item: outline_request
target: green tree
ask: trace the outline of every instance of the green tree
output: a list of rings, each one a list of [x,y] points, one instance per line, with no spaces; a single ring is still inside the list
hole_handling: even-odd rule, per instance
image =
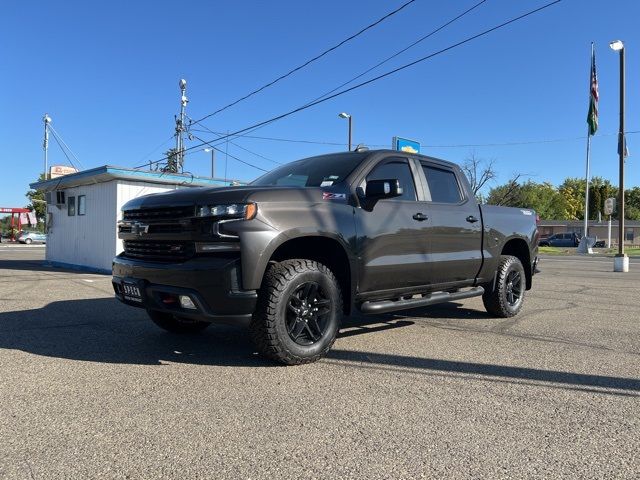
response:
[[[558,189],[548,182],[540,183],[529,181],[519,184],[515,179],[503,185],[491,189],[488,196],[487,203],[521,208],[527,208],[534,209],[541,219],[564,219],[569,208],[565,199],[559,192]]]
[[[632,220],[640,220],[640,187],[637,186],[632,188],[625,191],[625,218]]]
[[[35,212],[38,222],[44,222],[46,211],[45,192],[41,190],[29,190],[26,195],[30,202],[25,208],[27,208]],[[41,181],[45,179],[44,174],[40,174],[37,181]]]
[[[176,148],[172,148],[165,152],[165,156],[167,160],[167,162],[165,166],[161,168],[162,171],[170,173],[175,173],[179,172],[179,168],[177,155],[178,151]]]

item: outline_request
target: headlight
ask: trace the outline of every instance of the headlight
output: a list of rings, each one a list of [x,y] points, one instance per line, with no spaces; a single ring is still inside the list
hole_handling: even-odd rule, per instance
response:
[[[256,216],[257,210],[257,205],[254,203],[250,203],[246,204],[211,205],[201,206],[197,207],[196,213],[198,217],[218,217],[222,219],[240,219],[251,220]]]

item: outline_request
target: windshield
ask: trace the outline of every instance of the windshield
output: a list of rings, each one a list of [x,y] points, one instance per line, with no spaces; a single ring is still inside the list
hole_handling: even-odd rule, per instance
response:
[[[368,152],[351,152],[347,153],[333,154],[311,157],[286,164],[266,174],[254,181],[250,185],[267,186],[323,187],[331,186],[343,181],[361,162],[367,156]]]

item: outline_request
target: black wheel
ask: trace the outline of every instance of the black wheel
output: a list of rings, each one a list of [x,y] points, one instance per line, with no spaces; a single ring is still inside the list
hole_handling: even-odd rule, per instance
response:
[[[25,244],[30,245],[32,243],[32,239],[31,238],[27,238],[26,240],[25,238]]]
[[[155,324],[161,328],[172,333],[177,333],[181,334],[186,333],[196,333],[201,331],[208,327],[211,323],[191,319],[159,311],[147,310],[148,315]]]
[[[521,310],[524,299],[526,287],[526,279],[524,269],[519,259],[513,256],[504,255],[500,257],[495,287],[492,292],[489,286],[483,295],[483,303],[488,313],[503,318],[515,316]]]
[[[326,266],[314,261],[303,259],[291,259],[272,265],[266,273],[258,298],[258,303],[250,326],[252,338],[260,353],[274,360],[289,365],[294,365],[313,362],[324,356],[333,345],[342,317],[342,300],[340,288],[334,275]]]

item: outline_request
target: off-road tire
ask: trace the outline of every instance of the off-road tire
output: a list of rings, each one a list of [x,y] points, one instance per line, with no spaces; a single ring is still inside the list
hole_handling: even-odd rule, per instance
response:
[[[146,311],[151,320],[159,327],[169,332],[179,334],[188,334],[197,333],[207,328],[211,324],[208,322],[194,320],[174,315],[169,313],[150,310]]]
[[[323,264],[308,259],[290,259],[272,265],[268,268],[259,291],[256,309],[250,325],[251,337],[259,352],[268,358],[287,365],[296,365],[314,362],[320,359],[329,351],[333,344],[342,319],[342,294],[337,280],[331,270]],[[289,306],[291,299],[299,289],[310,283],[317,284],[325,299],[330,301],[327,307],[330,311],[322,317],[325,329],[315,342],[309,345],[300,345],[293,340],[287,325],[290,320]]]
[[[526,278],[524,269],[520,261],[517,257],[506,255],[502,255],[499,262],[495,284],[493,290],[491,290],[491,284],[485,287],[485,292],[482,297],[487,312],[497,317],[505,318],[512,317],[518,314],[523,305],[526,288]],[[519,289],[519,297],[515,303],[510,301],[509,296],[509,290],[514,285],[509,286],[510,281],[518,274],[520,280]]]

